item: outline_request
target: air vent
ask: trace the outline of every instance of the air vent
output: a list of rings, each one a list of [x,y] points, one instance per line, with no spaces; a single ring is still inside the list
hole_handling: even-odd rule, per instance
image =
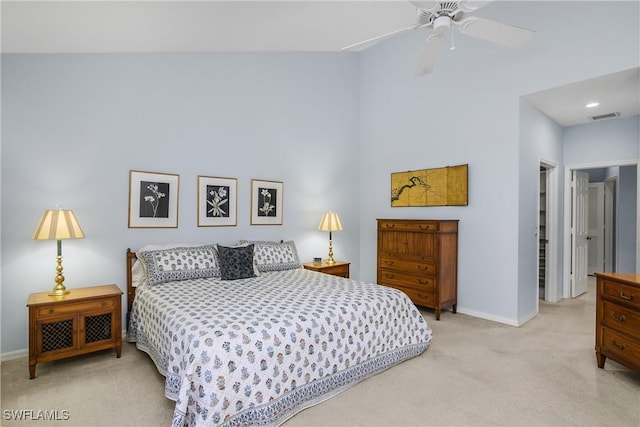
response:
[[[620,113],[616,112],[612,113],[609,113],[601,115],[589,117],[591,121],[596,121],[620,117]]]

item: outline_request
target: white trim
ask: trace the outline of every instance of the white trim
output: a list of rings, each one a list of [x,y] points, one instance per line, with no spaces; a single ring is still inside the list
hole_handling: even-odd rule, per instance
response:
[[[640,254],[640,217],[640,159],[631,160],[609,161],[578,164],[565,165],[564,188],[564,242],[563,265],[563,298],[570,298],[570,287],[571,289],[570,276],[571,248],[570,229],[571,203],[571,180],[572,170],[602,168],[622,166],[634,166],[638,169],[637,178],[637,193],[636,220],[637,224],[636,229],[636,254]],[[636,256],[636,271],[640,271],[640,257]]]
[[[510,326],[519,327],[525,322],[520,322],[514,319],[497,316],[490,314],[473,310],[462,308],[458,305],[457,309],[457,313],[459,313],[483,319],[500,323]],[[533,313],[532,317],[536,315],[536,313]]]
[[[28,349],[23,349],[13,351],[0,354],[0,362],[5,362],[7,361],[19,359],[24,357],[28,357]]]

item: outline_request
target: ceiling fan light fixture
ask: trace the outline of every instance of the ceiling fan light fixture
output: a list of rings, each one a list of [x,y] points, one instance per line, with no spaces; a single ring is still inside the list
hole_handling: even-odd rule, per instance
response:
[[[585,105],[586,108],[593,108],[599,106],[599,102],[590,102]]]

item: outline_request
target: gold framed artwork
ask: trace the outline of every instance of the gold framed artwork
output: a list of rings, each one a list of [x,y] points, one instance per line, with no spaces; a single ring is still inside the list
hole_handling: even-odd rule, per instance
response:
[[[178,228],[178,205],[179,175],[175,174],[130,170],[129,181],[129,211],[128,228]]]
[[[393,173],[391,175],[391,207],[455,206],[468,206],[468,164],[460,165]]]
[[[198,175],[198,192],[197,211],[198,209],[197,223],[198,227],[229,226],[237,226],[237,178],[214,177]]]

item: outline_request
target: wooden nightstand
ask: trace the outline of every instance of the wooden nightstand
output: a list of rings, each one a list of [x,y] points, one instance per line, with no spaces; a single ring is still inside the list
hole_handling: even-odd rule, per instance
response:
[[[341,261],[336,261],[331,264],[329,264],[323,261],[324,262],[312,262],[303,264],[303,267],[306,269],[324,273],[327,274],[349,278],[349,269],[350,263]]]
[[[26,304],[29,310],[29,363],[30,379],[35,378],[35,364],[115,347],[117,358],[121,356],[122,339],[121,324],[121,300],[122,292],[115,284],[72,289],[70,294],[63,296],[48,296],[49,292],[31,293]]]

